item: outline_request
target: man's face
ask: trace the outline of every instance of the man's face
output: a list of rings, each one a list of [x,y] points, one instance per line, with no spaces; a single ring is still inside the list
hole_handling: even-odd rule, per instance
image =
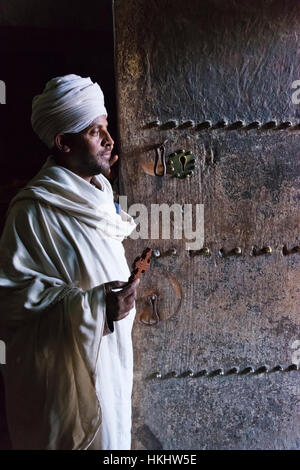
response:
[[[82,176],[87,178],[100,173],[103,173],[106,177],[110,175],[110,165],[109,161],[111,157],[111,152],[114,146],[114,142],[107,129],[108,125],[107,119],[105,115],[101,115],[95,119],[87,128],[77,134],[73,134],[73,144],[71,145],[72,157],[72,163]]]

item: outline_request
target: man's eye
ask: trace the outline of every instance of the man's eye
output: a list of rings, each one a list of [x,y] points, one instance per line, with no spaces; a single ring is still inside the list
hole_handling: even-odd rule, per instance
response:
[[[100,132],[96,129],[95,129],[91,131],[91,134],[96,134]]]

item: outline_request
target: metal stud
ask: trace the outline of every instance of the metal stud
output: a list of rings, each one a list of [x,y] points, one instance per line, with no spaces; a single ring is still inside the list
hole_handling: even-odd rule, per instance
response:
[[[254,372],[254,368],[251,366],[249,366],[240,371],[240,375],[244,375],[249,373],[253,373]]]
[[[268,372],[268,370],[267,366],[263,365],[265,366],[262,366],[255,370],[255,374],[259,374]]]
[[[262,125],[261,128],[262,129],[264,130],[273,129],[277,127],[277,121],[275,120],[271,120],[273,121],[270,121]]]
[[[160,126],[161,129],[169,129],[176,128],[178,125],[178,121],[176,120],[170,120]]]
[[[270,246],[266,246],[258,250],[258,248],[257,247],[253,247],[252,254],[252,256],[259,256],[265,254],[271,254],[272,252],[272,248]]]
[[[186,121],[182,123],[178,126],[178,128],[183,129],[187,128],[192,127],[196,124],[195,123],[193,120],[189,120],[187,121]]]
[[[176,371],[171,371],[170,376],[176,378],[178,378],[178,374],[179,375]]]
[[[211,127],[214,129],[224,128],[228,126],[228,122],[224,119],[223,119],[219,121],[214,125]]]
[[[237,367],[233,367],[229,369],[226,373],[226,375],[238,374],[237,373],[239,372],[239,368]]]
[[[219,251],[219,256],[223,257],[241,255],[242,253],[242,251],[240,247],[235,247],[235,248],[227,252],[222,248]]]
[[[161,125],[161,121],[160,120],[157,120],[150,122],[148,125],[149,128],[159,127]]]
[[[298,370],[298,366],[296,364],[292,364],[288,366],[285,370],[287,371]]]
[[[276,130],[280,130],[290,128],[292,125],[293,124],[289,121],[285,122],[283,122],[278,125],[276,129]]]
[[[193,257],[197,255],[202,255],[209,256],[211,253],[209,248],[207,247],[203,247],[202,249],[198,250],[188,250],[189,256]]]
[[[209,128],[212,126],[212,122],[208,120],[206,121],[202,121],[204,122],[200,123],[196,126],[196,130],[208,129]]]
[[[224,375],[224,372],[222,368],[220,368],[218,369],[214,370],[208,374],[210,375],[208,376],[212,377],[220,375]]]
[[[240,120],[238,121],[237,121],[227,126],[227,130],[234,130],[243,128],[245,125],[244,121]]]
[[[162,253],[161,252],[159,249],[156,249],[152,250],[152,255],[157,258],[162,257],[168,256],[171,255],[176,255],[177,253],[177,251],[175,247],[173,247]]]
[[[289,250],[288,250],[286,245],[284,245],[282,249],[282,252],[284,256],[296,253],[300,253],[300,246],[296,246]]]
[[[281,365],[277,365],[275,366],[271,369],[268,371],[271,372],[283,371],[283,367]]]
[[[261,126],[261,122],[257,121],[254,121],[245,126],[245,128],[246,130],[257,129]]]

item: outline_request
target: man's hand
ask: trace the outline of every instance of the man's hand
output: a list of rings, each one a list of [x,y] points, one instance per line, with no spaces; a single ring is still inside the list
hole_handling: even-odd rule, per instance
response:
[[[118,155],[114,155],[114,156],[110,158],[109,163],[110,167],[111,166],[118,160]]]
[[[136,280],[130,283],[121,281],[114,281],[105,283],[106,297],[106,315],[108,321],[118,321],[124,318],[128,315],[130,310],[133,308],[135,300],[137,296],[137,288],[140,282],[140,279],[136,279]],[[119,290],[114,292],[113,289],[116,289],[119,288]]]

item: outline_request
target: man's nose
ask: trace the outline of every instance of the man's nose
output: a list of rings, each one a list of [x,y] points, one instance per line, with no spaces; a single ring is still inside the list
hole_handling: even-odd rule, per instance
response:
[[[111,151],[114,145],[114,141],[108,132],[106,132],[105,136],[101,143],[103,147],[107,147],[110,148]]]

